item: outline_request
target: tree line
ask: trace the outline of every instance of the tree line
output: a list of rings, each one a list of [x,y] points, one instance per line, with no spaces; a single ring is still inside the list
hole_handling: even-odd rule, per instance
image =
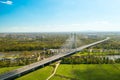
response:
[[[105,57],[101,56],[89,55],[86,55],[82,56],[73,56],[65,58],[63,58],[61,63],[64,64],[109,64],[120,63],[120,58],[116,59],[112,60],[114,59],[108,59],[110,58],[103,56]]]

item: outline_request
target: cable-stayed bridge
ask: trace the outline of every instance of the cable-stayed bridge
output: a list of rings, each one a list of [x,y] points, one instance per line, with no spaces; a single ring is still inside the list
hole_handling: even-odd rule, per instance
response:
[[[110,39],[108,36],[106,39],[105,39],[98,41],[94,42],[90,44],[79,47],[77,47],[77,40],[78,42],[76,35],[77,34],[73,34],[69,39],[67,39],[63,46],[59,49],[59,53],[53,56],[42,60],[34,63],[30,64],[18,69],[8,72],[4,74],[0,75],[0,80],[12,80],[23,75],[31,72],[35,70],[50,64],[53,62],[54,62],[63,58],[71,55],[76,53],[77,52],[78,52],[84,49],[98,44],[106,41]]]

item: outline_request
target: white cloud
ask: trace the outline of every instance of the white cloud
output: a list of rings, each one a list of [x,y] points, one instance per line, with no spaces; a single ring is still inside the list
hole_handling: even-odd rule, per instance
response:
[[[120,24],[116,24],[110,21],[106,21],[102,20],[104,21],[92,21],[81,23],[77,23],[63,24],[53,24],[39,25],[33,25],[35,26],[31,25],[15,26],[11,27],[13,26],[10,27],[9,25],[10,28],[6,28],[0,29],[0,31],[7,32],[63,32],[78,31],[120,31]]]
[[[0,1],[0,3],[7,4],[8,5],[12,5],[14,3],[12,1],[8,0],[6,1]]]

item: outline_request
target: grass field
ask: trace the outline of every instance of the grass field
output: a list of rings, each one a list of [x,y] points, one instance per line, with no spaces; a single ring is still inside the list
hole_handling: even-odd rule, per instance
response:
[[[76,80],[119,80],[120,78],[120,64],[113,65],[109,64],[101,64],[103,65],[99,64],[86,64],[88,65],[84,64],[79,64],[81,65],[60,65],[58,69],[56,75],[50,80],[73,80],[71,79]],[[116,67],[116,66],[119,67],[119,71]]]
[[[120,64],[110,65],[112,64],[82,64],[74,65],[62,64],[58,67],[57,72],[54,77],[51,77],[53,78],[49,80],[119,80],[120,78]],[[15,80],[46,80],[47,77],[52,73],[53,69],[52,67],[48,66],[47,67],[40,69],[24,76],[17,79]]]
[[[48,66],[43,68],[30,73],[15,80],[46,80],[47,78],[48,77],[49,77],[53,70],[53,67],[52,66]]]
[[[6,67],[0,68],[0,74],[2,74],[15,69],[20,68],[20,66],[16,66],[18,67]]]

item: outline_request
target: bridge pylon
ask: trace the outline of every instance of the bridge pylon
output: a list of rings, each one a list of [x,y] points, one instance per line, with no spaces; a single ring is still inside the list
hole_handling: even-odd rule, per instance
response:
[[[77,47],[77,37],[76,33],[73,33],[72,36],[72,40],[73,38],[72,43],[72,49],[76,49]]]

